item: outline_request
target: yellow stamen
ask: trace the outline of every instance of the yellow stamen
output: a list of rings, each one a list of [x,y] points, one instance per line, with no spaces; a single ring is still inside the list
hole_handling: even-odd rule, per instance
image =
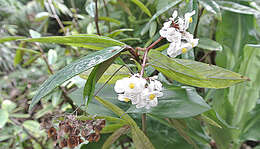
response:
[[[190,43],[192,44],[192,49],[194,47],[194,43]]]
[[[152,100],[156,97],[155,94],[150,94],[149,97],[150,100]]]
[[[192,23],[193,20],[191,16],[189,19],[189,23]]]
[[[126,102],[129,102],[131,100],[128,98],[124,98],[125,103]]]
[[[182,52],[183,54],[187,52],[187,48],[182,48]]]
[[[132,89],[136,86],[135,85],[134,83],[130,83],[129,86],[130,89]]]

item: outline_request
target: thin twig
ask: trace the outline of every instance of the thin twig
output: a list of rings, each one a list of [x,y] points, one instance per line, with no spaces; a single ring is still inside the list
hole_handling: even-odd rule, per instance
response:
[[[98,4],[97,0],[95,0],[95,23],[98,36],[99,35],[101,35],[99,30],[98,19]]]
[[[109,13],[106,1],[104,0],[103,1],[103,2],[105,10],[106,16],[109,17]],[[111,26],[109,21],[107,21],[107,25],[108,25],[109,32],[111,32]]]
[[[75,22],[75,26],[78,32],[79,30],[79,26],[77,14],[77,8],[76,8],[74,0],[71,0],[71,4],[73,9],[75,10],[71,12],[73,12],[73,22]]]
[[[139,56],[135,51],[135,49],[128,45],[124,48],[130,52],[130,55],[131,53],[133,57],[137,62],[141,63]]]
[[[59,25],[62,30],[63,30],[64,34],[66,34],[66,30],[65,30],[64,26],[58,16],[55,10],[55,8],[53,4],[52,0],[48,0],[48,3],[50,7],[52,12],[52,16],[55,18]]]
[[[146,113],[143,113],[142,116],[142,130],[144,133],[145,135],[146,133]]]
[[[40,145],[42,149],[45,149],[44,144],[43,146],[42,142],[40,142],[37,138],[30,134],[30,132],[18,121],[12,118],[9,118],[9,120],[13,122],[15,124],[20,127],[22,127],[23,131],[32,139]]]

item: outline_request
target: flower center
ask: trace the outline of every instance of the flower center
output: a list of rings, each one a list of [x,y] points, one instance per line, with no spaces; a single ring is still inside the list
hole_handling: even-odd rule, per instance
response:
[[[136,86],[135,85],[134,83],[130,83],[129,86],[130,89],[132,89]]]
[[[183,54],[187,52],[187,48],[182,48],[182,52]]]
[[[191,16],[189,19],[189,23],[192,23],[193,20]]]
[[[131,100],[128,98],[124,98],[125,103],[126,102],[129,102]]]
[[[155,98],[155,94],[150,94],[149,97],[150,100],[153,100]]]

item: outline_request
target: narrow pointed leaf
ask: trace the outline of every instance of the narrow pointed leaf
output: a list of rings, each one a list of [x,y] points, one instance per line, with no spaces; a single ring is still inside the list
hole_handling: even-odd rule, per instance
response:
[[[48,94],[54,89],[69,79],[99,64],[111,58],[121,52],[124,48],[125,47],[114,46],[116,47],[110,47],[100,51],[95,52],[79,59],[76,61],[68,65],[53,75],[41,85],[37,92],[35,96],[33,97],[32,102],[29,108],[29,111],[33,109],[31,108],[42,98]]]
[[[17,36],[7,36],[9,37],[4,37],[0,38],[0,43],[2,43],[15,40],[22,39],[26,38],[27,37]]]
[[[244,5],[242,5],[238,3],[226,1],[218,1],[217,3],[219,4],[221,9],[225,9],[224,10],[233,12],[242,14],[246,14],[255,15],[260,13],[255,9]]]
[[[224,69],[220,67],[190,60],[182,59],[170,58],[164,55],[157,51],[150,51],[150,52],[148,56],[150,65],[165,75],[169,78],[185,84],[191,85],[192,86],[210,88],[224,88],[229,87],[237,83],[243,82],[250,79],[237,73]]]
[[[96,35],[80,34],[79,35],[61,36],[42,37],[38,38],[34,38],[22,39],[24,41],[33,42],[48,43],[52,43],[70,45],[80,47],[82,47],[99,50],[107,47],[116,46],[122,46],[125,44],[121,42],[108,37],[100,36]]]
[[[201,5],[208,11],[214,13],[219,20],[221,20],[221,13],[219,5],[213,0],[198,0]]]
[[[150,17],[151,17],[151,12],[149,10],[141,1],[137,0],[130,0],[137,5],[139,8],[140,6],[140,9],[144,12]]]
[[[152,143],[151,143],[149,139],[138,127],[134,127],[133,129],[132,127],[132,137],[134,145],[136,149],[155,149],[155,148]]]
[[[222,45],[221,45],[217,42],[213,40],[206,38],[200,38],[199,41],[199,45],[198,43],[197,47],[207,50],[214,51],[222,51],[223,47],[222,49]]]

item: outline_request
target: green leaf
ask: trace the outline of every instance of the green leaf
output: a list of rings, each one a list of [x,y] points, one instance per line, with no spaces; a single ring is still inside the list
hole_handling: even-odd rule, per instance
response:
[[[130,31],[135,31],[132,29],[117,29],[119,30],[115,30],[108,35],[107,36],[112,38],[118,35],[123,32]]]
[[[48,61],[50,65],[51,65],[55,64],[58,58],[57,53],[55,50],[51,49],[48,51]]]
[[[215,88],[225,88],[234,85],[234,84],[246,81],[248,78],[240,75],[240,74],[221,68],[217,66],[207,64],[194,61],[185,59],[176,59],[174,58],[172,59],[164,55],[157,51],[150,51],[148,55],[150,65],[162,73],[166,76],[172,79],[182,83],[198,87]]]
[[[4,100],[2,103],[1,107],[3,108],[1,109],[8,111],[10,113],[15,109],[17,105],[13,102],[10,100]]]
[[[28,114],[18,113],[14,113],[9,115],[11,116],[9,117],[18,118],[26,118],[24,119],[29,118],[30,118],[30,115]]]
[[[156,21],[153,21],[150,26],[149,35],[150,38],[152,38],[156,32],[157,26],[157,25]]]
[[[109,136],[105,142],[102,147],[102,149],[110,149],[111,145],[122,135],[127,133],[129,131],[130,127],[127,125],[126,125],[122,127],[117,130],[111,135]]]
[[[260,68],[260,48],[253,45],[246,45],[243,50],[244,52],[243,59],[240,66],[239,73],[240,73],[249,77],[251,81],[240,84],[229,89],[229,99],[230,103],[234,106],[235,112],[235,116],[236,114],[234,121],[233,120],[234,125],[239,124],[243,124],[244,120],[247,116],[247,113],[253,110],[256,105],[257,101],[259,97],[260,83],[260,69],[257,68]]]
[[[155,107],[149,109],[143,108],[141,108],[137,109],[133,104],[127,111],[127,113],[148,113],[156,116],[170,118],[185,118],[195,116],[204,112],[210,110],[210,106],[205,103],[202,97],[197,94],[194,88],[188,87],[183,88],[179,87],[169,87],[168,89],[163,91],[163,97],[159,98],[158,101],[158,105]]]
[[[138,127],[134,120],[120,108],[112,103],[97,96],[95,97],[98,102],[102,104],[108,109],[112,111],[118,116],[120,117],[133,127]]]
[[[109,82],[106,83],[108,84],[115,84],[116,81],[125,77],[129,77],[130,72],[129,71],[126,67],[121,68],[120,70],[121,65],[113,64],[105,71],[105,72],[98,81],[98,82],[103,84],[104,83],[110,78],[113,73],[119,69],[120,69],[114,76],[113,77]],[[79,75],[82,78],[87,80],[91,72],[90,70],[86,72]]]
[[[77,34],[79,35],[61,36],[53,36],[47,37],[35,38],[21,39],[24,41],[32,42],[51,43],[62,44],[80,47],[82,47],[99,50],[107,47],[116,46],[122,46],[126,44],[108,37],[101,36],[95,35],[81,34]]]
[[[155,149],[153,145],[150,141],[148,137],[137,127],[135,127],[131,129],[132,133],[132,137],[134,145],[136,149]]]
[[[130,0],[134,3],[144,12],[150,17],[151,17],[151,12],[149,10],[141,1],[137,0]]]
[[[7,41],[12,41],[20,39],[23,39],[27,37],[17,36],[10,36],[8,37],[4,37],[0,38],[0,43],[9,42]]]
[[[9,115],[7,111],[2,109],[0,109],[0,128],[3,128],[8,120],[8,115]]]
[[[40,134],[43,130],[40,129],[40,125],[37,121],[31,120],[27,120],[22,124],[24,128],[28,130],[33,134],[35,135],[33,136],[40,136]]]
[[[114,57],[94,67],[94,68],[90,74],[88,78],[84,88],[83,95],[83,96],[85,100],[87,96],[87,106],[92,99],[94,94],[95,88],[97,81],[101,78],[104,73],[110,66],[118,55],[115,55]]]
[[[74,62],[68,65],[53,75],[41,85],[36,94],[33,98],[29,108],[29,111],[31,111],[33,106],[42,98],[48,94],[54,89],[60,85],[64,82],[77,75],[93,67],[94,66],[99,64],[111,58],[119,53],[123,50],[124,50],[124,47],[114,46],[116,47],[110,47],[103,50],[92,53],[86,56],[81,58]]]
[[[260,13],[256,10],[250,7],[243,5],[242,5],[238,3],[227,1],[217,1],[217,2],[220,6],[220,8],[226,10],[226,11],[230,11],[236,13],[244,14],[255,15]]]
[[[208,11],[214,13],[219,20],[221,20],[221,13],[219,5],[213,0],[198,0],[201,5]]]
[[[100,20],[111,22],[116,23],[114,24],[120,25],[120,21],[117,20],[113,18],[100,16],[99,19]]]
[[[159,16],[170,9],[171,8],[173,7],[182,1],[183,0],[174,0],[174,1],[170,3],[170,4],[163,8],[157,11],[152,17],[142,30],[141,33],[141,35],[143,35],[149,30],[150,26],[150,25],[152,22],[153,21]]]
[[[219,43],[213,40],[206,38],[200,38],[199,40],[199,44],[196,46],[202,49],[204,49],[212,51],[222,51],[223,48],[222,47]]]

